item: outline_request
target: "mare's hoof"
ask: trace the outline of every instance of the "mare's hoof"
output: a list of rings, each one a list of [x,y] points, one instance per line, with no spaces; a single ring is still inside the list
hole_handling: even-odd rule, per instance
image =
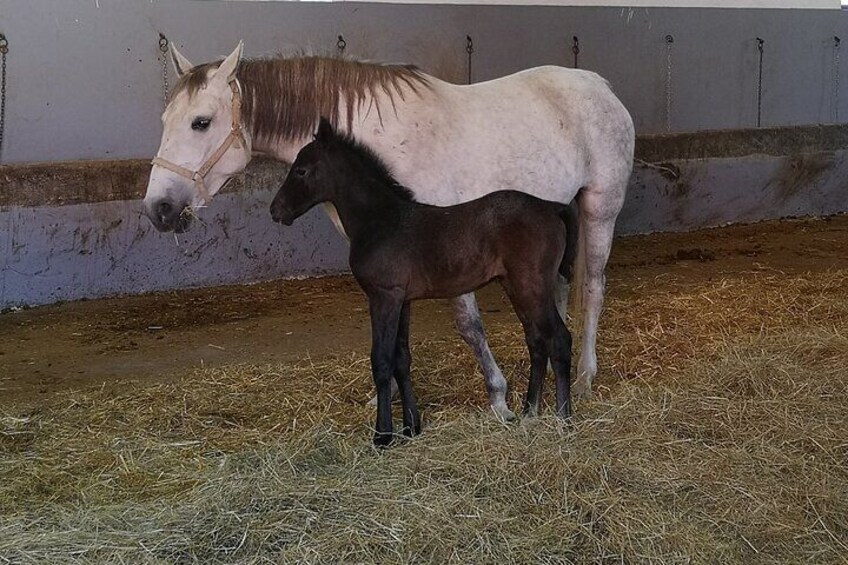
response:
[[[500,421],[505,422],[510,422],[516,420],[516,415],[504,405],[492,405],[491,408],[495,415]]]
[[[393,433],[387,433],[375,432],[373,438],[373,442],[376,447],[381,448],[386,448],[392,443],[393,437]]]
[[[577,380],[572,384],[571,389],[575,399],[579,401],[585,400],[589,400],[592,398],[592,394],[591,385],[583,380]]]

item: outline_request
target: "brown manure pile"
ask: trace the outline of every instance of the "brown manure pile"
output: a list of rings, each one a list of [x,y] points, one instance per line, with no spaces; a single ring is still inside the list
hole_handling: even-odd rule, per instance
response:
[[[0,563],[351,562],[575,562],[834,563],[848,558],[848,271],[809,274],[751,273],[651,294],[649,285],[608,301],[599,354],[602,363],[597,400],[578,404],[571,426],[549,417],[503,425],[486,414],[482,383],[468,354],[453,336],[415,345],[413,375],[427,423],[424,435],[380,454],[368,444],[373,409],[364,404],[370,393],[367,352],[282,366],[237,366],[199,371],[178,382],[112,391],[96,389],[55,396],[37,408],[0,411]],[[493,332],[492,344],[512,384],[515,407],[526,384],[526,360],[518,327]]]

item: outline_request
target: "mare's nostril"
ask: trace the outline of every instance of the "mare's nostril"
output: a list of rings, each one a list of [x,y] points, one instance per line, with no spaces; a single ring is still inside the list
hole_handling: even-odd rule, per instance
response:
[[[156,213],[157,217],[164,221],[171,213],[173,209],[172,205],[167,201],[163,200],[157,204],[156,209]]]

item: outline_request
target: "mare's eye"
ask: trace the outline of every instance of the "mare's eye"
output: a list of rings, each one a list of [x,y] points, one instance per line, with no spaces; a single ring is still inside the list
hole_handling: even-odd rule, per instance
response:
[[[191,128],[196,131],[203,131],[207,130],[211,122],[211,118],[198,117],[200,118],[195,118],[191,125]]]
[[[294,169],[294,175],[298,177],[302,177],[306,176],[307,172],[307,169],[303,167],[298,167]]]

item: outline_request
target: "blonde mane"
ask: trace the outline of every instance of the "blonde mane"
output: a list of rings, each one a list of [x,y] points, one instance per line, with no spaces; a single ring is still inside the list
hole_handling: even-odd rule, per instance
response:
[[[403,101],[405,87],[417,92],[420,87],[427,86],[427,76],[413,65],[381,64],[330,57],[305,56],[290,58],[245,59],[240,62],[237,72],[237,77],[243,89],[242,120],[255,137],[270,142],[283,140],[292,141],[311,135],[320,116],[326,116],[335,127],[340,120],[342,101],[345,107],[347,131],[351,130],[353,114],[368,100],[370,107],[381,117],[381,110],[376,101],[378,94],[386,94],[394,109],[396,95]],[[209,70],[219,67],[221,61],[197,65],[180,78],[171,94],[172,98],[184,90],[191,96],[206,85]]]

